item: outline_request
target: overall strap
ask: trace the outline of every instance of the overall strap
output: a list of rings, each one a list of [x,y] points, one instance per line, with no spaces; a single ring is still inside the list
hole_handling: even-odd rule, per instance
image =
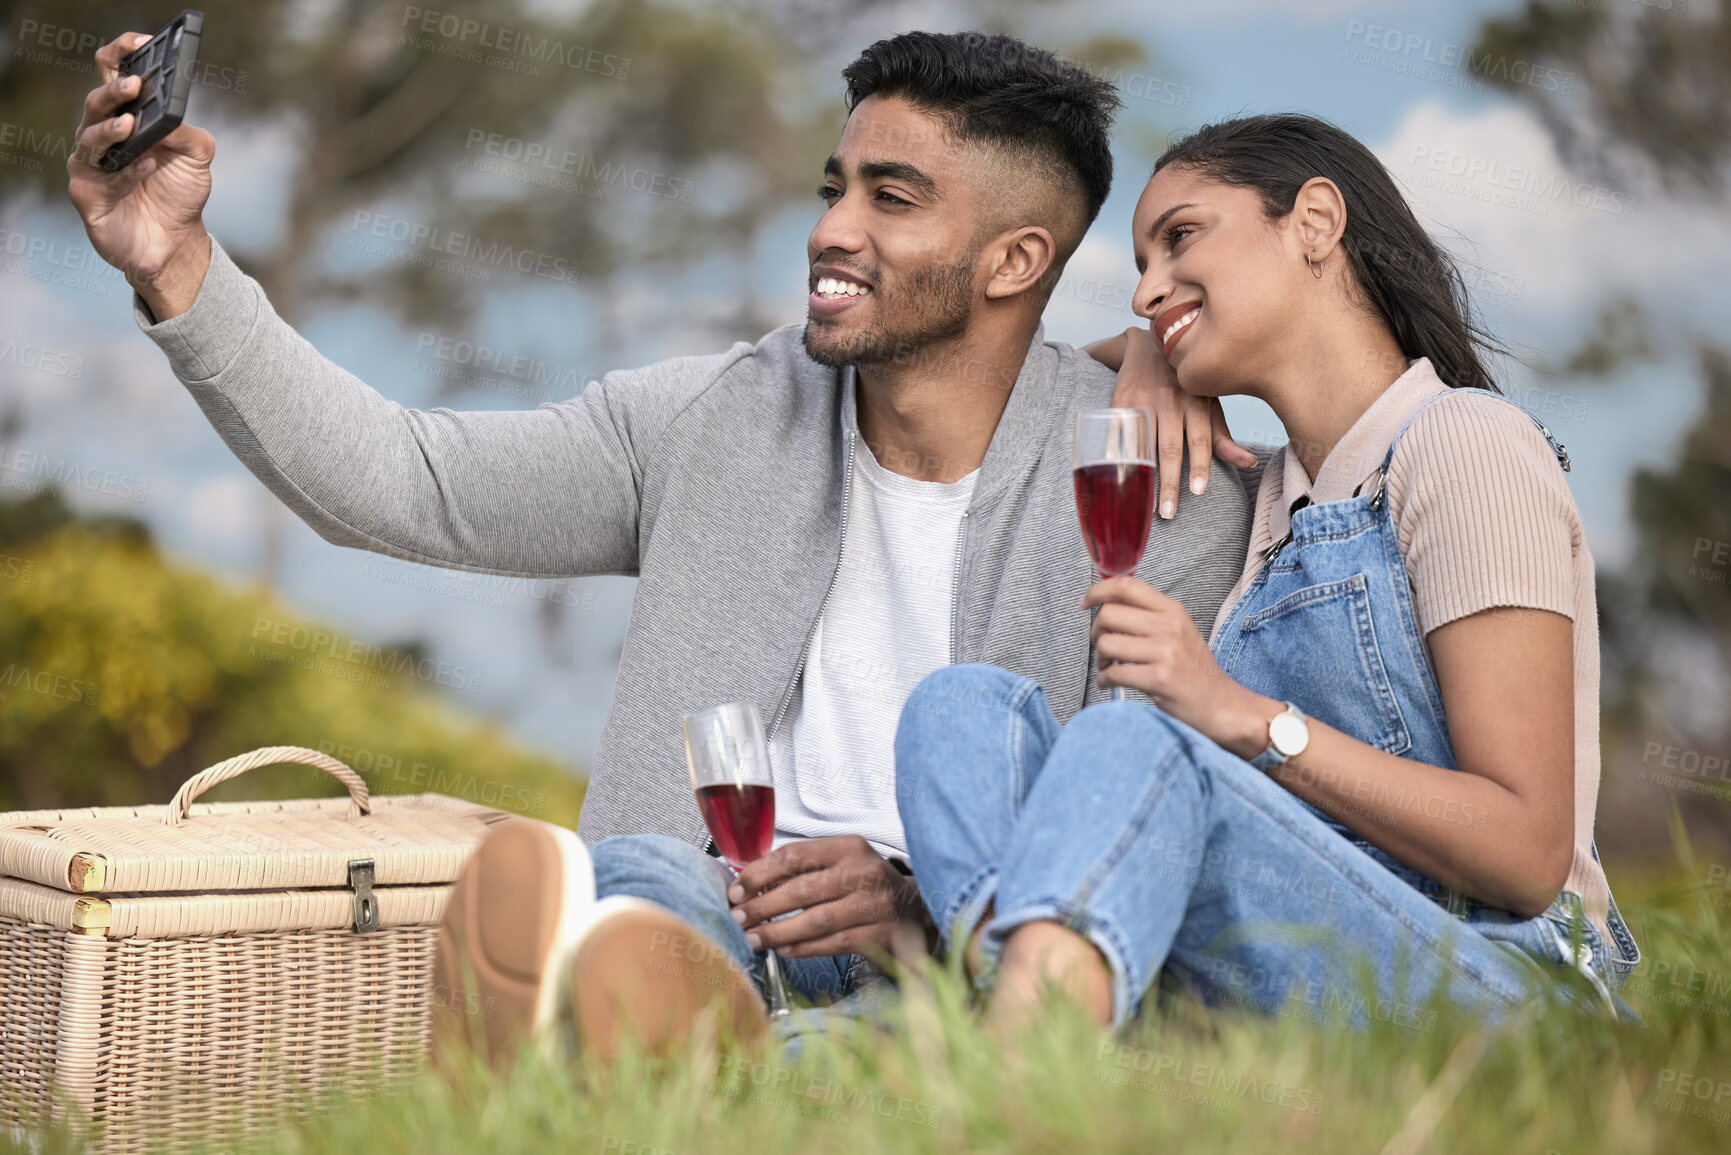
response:
[[[1378,485],[1370,501],[1371,508],[1379,508],[1384,498],[1388,471],[1395,451],[1408,429],[1423,411],[1434,403],[1455,395],[1471,392],[1481,393],[1514,406],[1512,401],[1493,391],[1471,387],[1451,388],[1427,401],[1412,413],[1399,429],[1391,442],[1379,467]],[[1536,416],[1516,405],[1517,409],[1531,420],[1546,439],[1564,472],[1570,472],[1572,463],[1566,449]]]

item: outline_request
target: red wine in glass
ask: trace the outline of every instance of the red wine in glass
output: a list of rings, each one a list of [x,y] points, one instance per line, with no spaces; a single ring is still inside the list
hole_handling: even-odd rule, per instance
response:
[[[774,788],[769,785],[743,784],[715,784],[697,787],[695,792],[705,821],[722,855],[737,870],[767,853],[773,840],[774,824]]]
[[[683,716],[682,721],[690,780],[705,822],[719,850],[735,874],[770,851],[774,833],[774,777],[760,715],[752,703],[731,703]],[[765,949],[765,978],[771,1019],[779,1019],[789,1014],[790,1000],[775,950]]]
[[[1155,496],[1155,470],[1153,464],[1143,461],[1112,461],[1083,465],[1074,470],[1075,496],[1086,547],[1101,577],[1135,572],[1147,542]]]
[[[1101,578],[1134,572],[1145,550],[1156,499],[1152,417],[1147,410],[1136,408],[1113,408],[1086,411],[1078,415],[1073,459],[1075,496],[1085,544]],[[1124,700],[1123,687],[1113,686],[1111,699]]]

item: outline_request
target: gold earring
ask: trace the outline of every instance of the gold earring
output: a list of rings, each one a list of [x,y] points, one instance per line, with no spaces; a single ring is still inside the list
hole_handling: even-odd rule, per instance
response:
[[[1312,263],[1311,255],[1307,253],[1305,257],[1308,267],[1315,278],[1321,279],[1322,275],[1321,265]]]

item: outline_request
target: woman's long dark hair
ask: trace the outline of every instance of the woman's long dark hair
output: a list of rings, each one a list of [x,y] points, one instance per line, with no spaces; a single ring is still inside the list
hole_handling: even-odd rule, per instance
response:
[[[1155,172],[1172,165],[1192,169],[1212,179],[1257,191],[1271,220],[1290,213],[1302,184],[1317,176],[1327,177],[1342,191],[1348,215],[1342,245],[1366,304],[1387,322],[1407,357],[1428,357],[1443,383],[1498,390],[1485,358],[1505,350],[1471,318],[1467,287],[1453,259],[1432,240],[1414,216],[1388,171],[1368,148],[1338,127],[1308,115],[1282,114],[1237,118],[1205,126],[1171,145],[1156,162]]]

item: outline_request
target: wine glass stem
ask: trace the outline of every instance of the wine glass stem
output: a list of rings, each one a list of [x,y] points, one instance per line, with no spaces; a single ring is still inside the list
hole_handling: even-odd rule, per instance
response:
[[[1126,692],[1124,686],[1112,686],[1110,693],[1110,700],[1116,702],[1126,700]]]
[[[769,1006],[769,1016],[773,1021],[789,1014],[789,1001],[781,972],[780,961],[773,949],[766,949],[765,956],[766,983]]]

